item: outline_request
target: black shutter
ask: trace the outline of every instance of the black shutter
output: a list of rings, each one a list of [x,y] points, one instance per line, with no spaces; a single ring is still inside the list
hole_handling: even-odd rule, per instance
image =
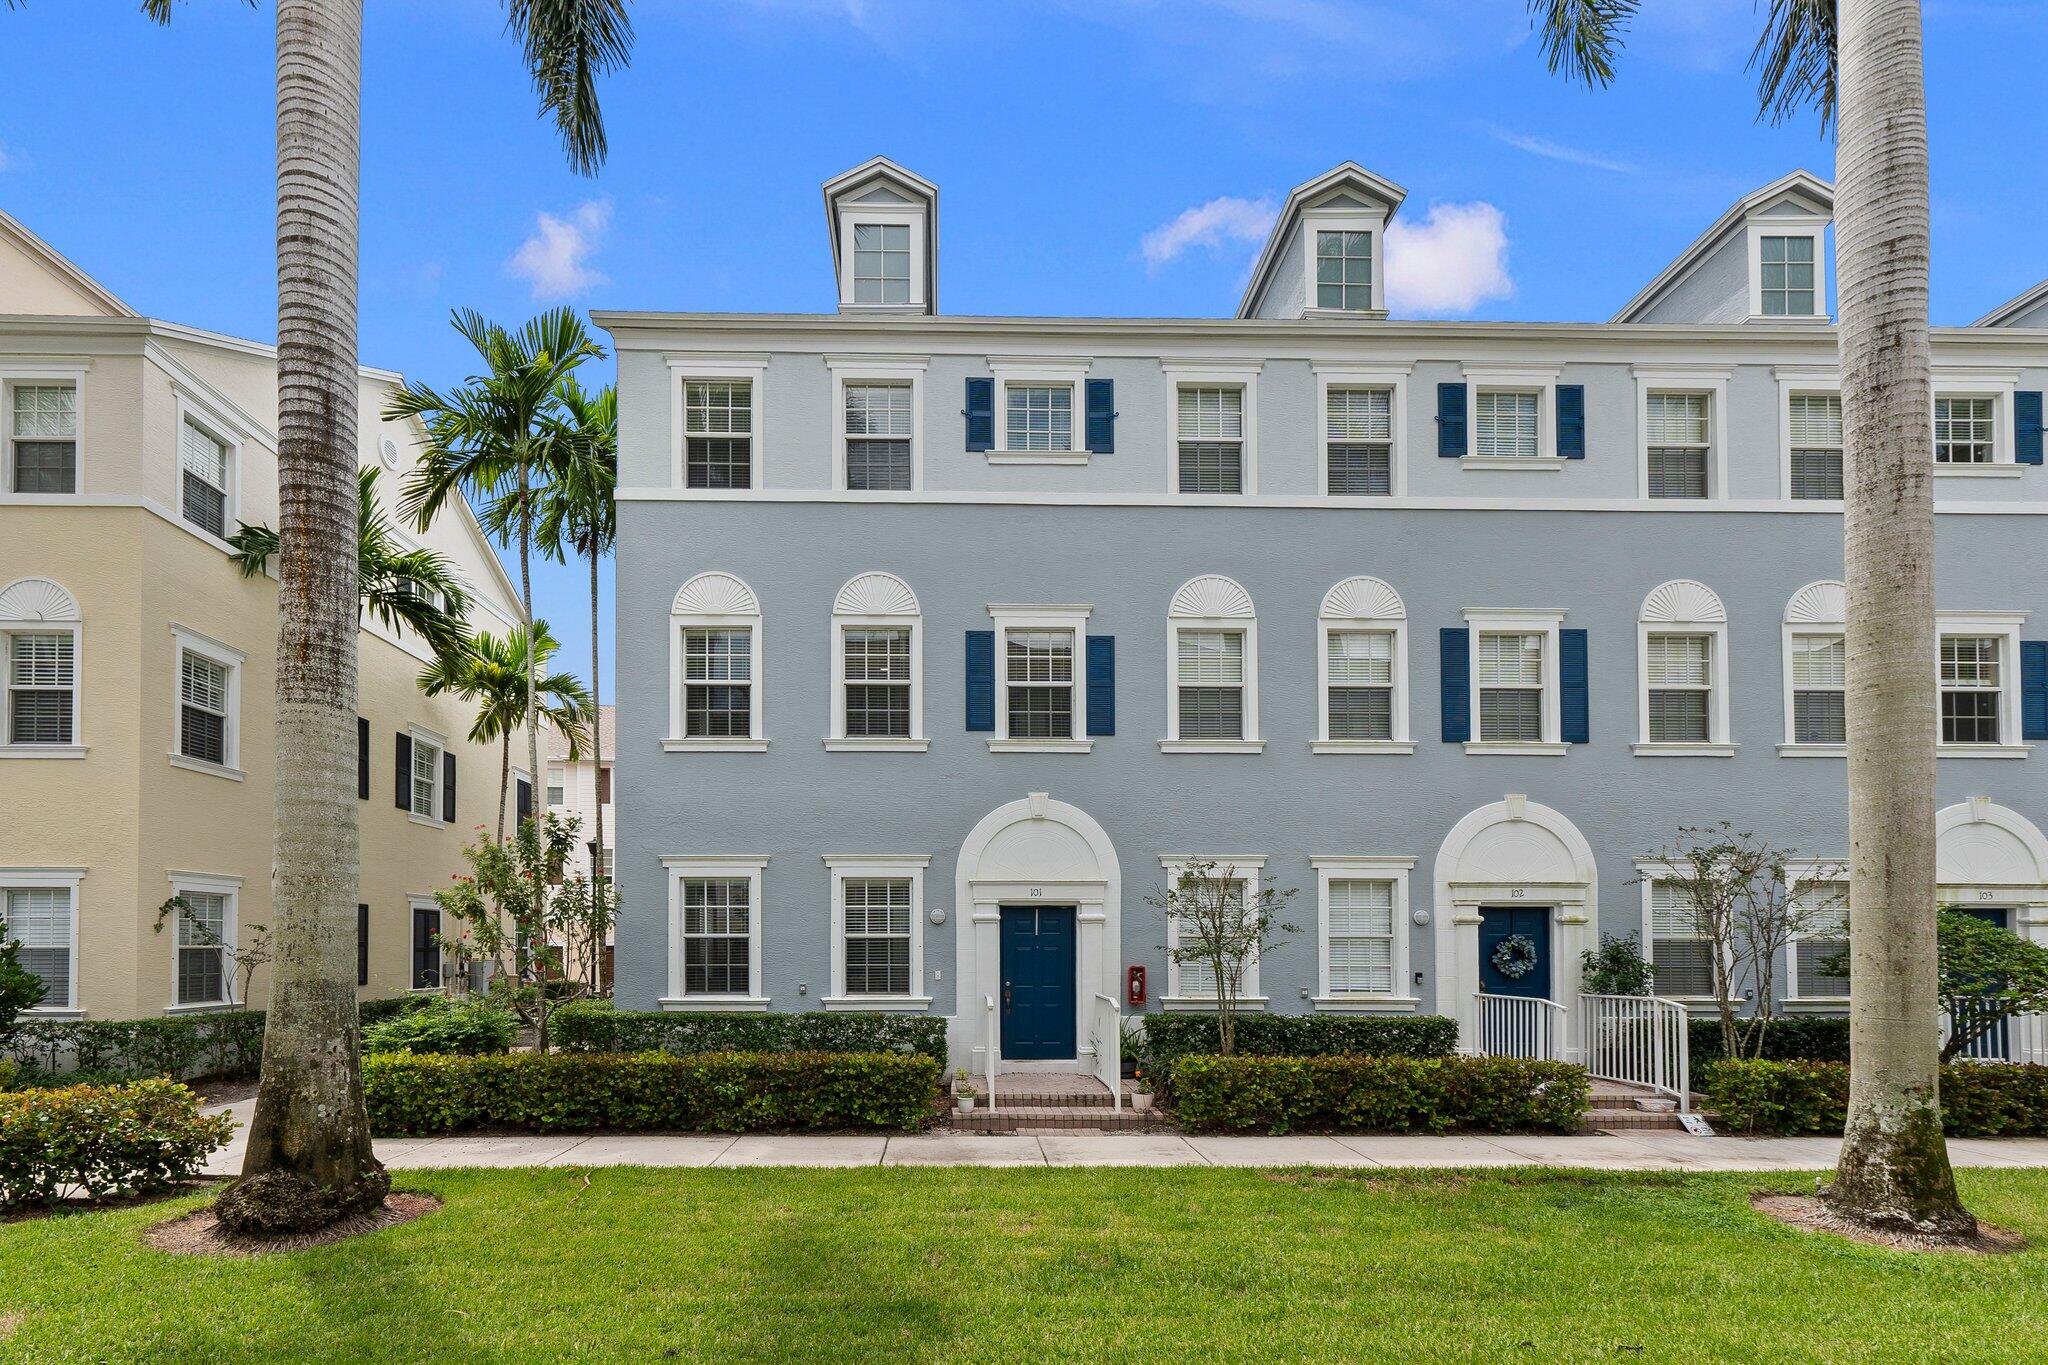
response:
[[[359,986],[367,986],[369,982],[369,936],[370,928],[369,905],[359,903],[357,917],[357,973]]]
[[[452,823],[456,820],[456,759],[452,752],[444,751],[442,757],[443,788],[442,793],[442,818],[445,822]]]
[[[359,716],[357,722],[358,753],[357,758],[358,797],[362,800],[370,799],[370,725],[367,718]]]
[[[533,788],[531,782],[524,778],[519,778],[516,785],[515,829],[533,817]]]
[[[1108,379],[1088,379],[1085,383],[1085,433],[1086,449],[1092,453],[1114,453],[1114,426],[1115,418],[1113,381]]]
[[[394,787],[395,803],[399,810],[410,812],[412,806],[411,795],[412,759],[412,740],[408,734],[401,732],[396,735],[395,758],[395,782]]]

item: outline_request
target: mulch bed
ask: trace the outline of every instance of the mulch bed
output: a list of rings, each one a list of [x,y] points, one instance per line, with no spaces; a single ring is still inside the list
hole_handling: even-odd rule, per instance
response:
[[[1865,1244],[1899,1250],[1953,1252],[1977,1254],[2005,1254],[2024,1250],[2027,1244],[2020,1234],[1979,1221],[1977,1235],[1967,1238],[1938,1237],[1897,1230],[1878,1229],[1843,1218],[1815,1196],[1765,1192],[1759,1192],[1751,1196],[1751,1206],[1764,1215],[1792,1227],[1807,1231],[1831,1233]]]
[[[142,1235],[146,1245],[171,1254],[195,1255],[251,1256],[296,1251],[328,1245],[386,1228],[409,1223],[441,1207],[440,1200],[424,1194],[393,1191],[379,1207],[312,1233],[275,1237],[243,1237],[228,1233],[219,1226],[211,1206],[148,1228]]]

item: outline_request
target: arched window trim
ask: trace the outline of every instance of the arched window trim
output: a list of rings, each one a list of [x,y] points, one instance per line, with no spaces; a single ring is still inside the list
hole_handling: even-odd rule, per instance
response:
[[[1259,730],[1258,623],[1251,596],[1235,581],[1223,575],[1203,574],[1187,581],[1174,594],[1169,607],[1165,659],[1167,736],[1159,743],[1163,753],[1259,753],[1265,746]],[[1238,738],[1183,738],[1181,733],[1178,666],[1180,638],[1184,631],[1222,630],[1242,634],[1242,720]]]
[[[724,751],[759,752],[769,747],[765,727],[765,659],[763,617],[758,598],[743,580],[728,572],[710,571],[695,576],[681,587],[671,609],[669,633],[670,675],[670,725],[662,746],[666,752]],[[685,637],[692,630],[738,630],[748,632],[749,733],[745,736],[689,736],[686,715]]]
[[[829,714],[826,750],[853,752],[924,752],[930,747],[924,717],[922,610],[914,592],[901,577],[884,571],[870,571],[855,576],[841,588],[834,601],[830,633]],[[846,631],[863,628],[903,628],[909,631],[909,736],[848,736],[847,717]]]
[[[1729,641],[1726,609],[1718,595],[1704,584],[1692,579],[1674,579],[1659,585],[1647,594],[1639,613],[1637,639],[1637,692],[1639,738],[1632,751],[1641,756],[1692,757],[1732,757],[1738,748],[1731,734]],[[1660,741],[1652,738],[1650,693],[1651,689],[1650,642],[1653,635],[1705,636],[1709,641],[1709,694],[1706,717],[1708,729],[1705,741]]]
[[[1839,580],[1819,580],[1801,587],[1788,601],[1781,628],[1781,665],[1783,732],[1778,751],[1781,757],[1846,757],[1845,743],[1799,743],[1797,738],[1794,672],[1795,645],[1803,637],[1845,635],[1845,588]]]
[[[83,682],[85,675],[81,612],[73,595],[52,579],[29,575],[0,587],[0,758],[47,759],[83,759],[88,751],[83,738]],[[12,741],[14,694],[12,666],[14,635],[68,636],[70,653],[71,685],[70,731],[66,741],[51,743],[16,743]]]
[[[1318,754],[1413,754],[1416,744],[1410,727],[1409,642],[1405,605],[1396,590],[1379,578],[1360,574],[1337,583],[1325,594],[1318,612],[1315,646],[1317,652],[1318,734],[1311,751]],[[1380,631],[1392,635],[1390,736],[1385,739],[1332,738],[1330,709],[1329,642],[1332,632],[1354,630]]]

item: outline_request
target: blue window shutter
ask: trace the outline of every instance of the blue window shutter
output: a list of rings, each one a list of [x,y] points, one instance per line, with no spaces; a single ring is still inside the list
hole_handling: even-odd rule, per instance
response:
[[[1442,739],[1447,743],[1464,743],[1471,739],[1470,698],[1470,634],[1466,628],[1443,628],[1440,634]]]
[[[1590,743],[1590,720],[1587,631],[1583,629],[1565,629],[1559,631],[1560,739],[1567,744]]]
[[[1091,736],[1113,736],[1115,732],[1115,637],[1090,635],[1086,637],[1086,702],[1087,714],[1086,733]]]
[[[2042,465],[2044,461],[2044,394],[2040,391],[2021,391],[2014,394],[2016,461],[2021,464]]]
[[[966,730],[988,732],[995,730],[995,634],[992,630],[966,631],[965,700]]]
[[[1555,392],[1557,455],[1569,459],[1584,459],[1586,451],[1585,395],[1583,385],[1557,385]]]
[[[1467,453],[1466,386],[1463,382],[1438,384],[1438,456],[1446,458],[1462,458]]]
[[[1113,379],[1088,379],[1085,383],[1085,449],[1092,453],[1113,453],[1115,420]]]
[[[994,382],[992,378],[971,378],[966,379],[966,391],[964,415],[966,419],[966,449],[970,452],[986,452],[994,448]]]
[[[2022,641],[2020,646],[2021,662],[2021,694],[2022,738],[2028,741],[2048,741],[2048,641]]]

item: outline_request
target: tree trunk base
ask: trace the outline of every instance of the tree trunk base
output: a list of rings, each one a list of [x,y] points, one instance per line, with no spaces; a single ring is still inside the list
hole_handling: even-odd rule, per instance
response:
[[[1973,1239],[1979,1231],[1976,1219],[1963,1208],[1955,1188],[1937,1105],[1924,1101],[1899,1114],[1865,1116],[1852,1113],[1842,1150],[1836,1179],[1822,1194],[1823,1201],[1834,1216],[1875,1230],[1938,1239]]]
[[[343,1186],[322,1186],[288,1170],[271,1170],[239,1180],[224,1191],[212,1208],[221,1227],[233,1235],[248,1237],[272,1237],[313,1232],[381,1206],[390,1190],[390,1178],[384,1167],[374,1163],[359,1178]]]

